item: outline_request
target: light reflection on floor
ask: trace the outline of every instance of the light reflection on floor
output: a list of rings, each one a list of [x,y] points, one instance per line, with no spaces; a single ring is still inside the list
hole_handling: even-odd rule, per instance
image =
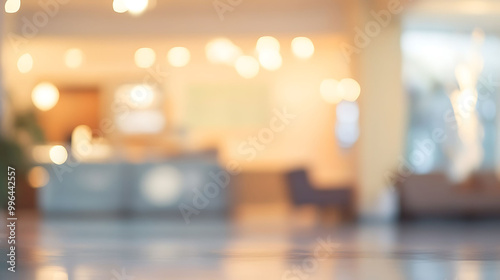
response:
[[[20,218],[18,260],[17,272],[13,274],[3,269],[0,273],[1,279],[46,280],[114,279],[118,280],[167,279],[236,279],[240,280],[291,279],[374,279],[459,280],[500,279],[500,223],[485,222],[479,223],[431,223],[394,226],[386,225],[298,226],[288,223],[258,224],[232,224],[219,220],[205,220],[187,225],[177,222],[139,219],[133,220],[102,219],[96,220],[57,219],[41,220],[27,215]],[[2,255],[6,248],[2,241]],[[6,240],[3,232],[0,240]]]

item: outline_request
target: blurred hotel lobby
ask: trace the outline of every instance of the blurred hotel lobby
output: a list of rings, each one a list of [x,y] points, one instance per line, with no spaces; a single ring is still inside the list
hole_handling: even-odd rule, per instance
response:
[[[0,151],[2,190],[0,196],[0,250],[2,263],[0,279],[39,280],[269,279],[290,280],[323,279],[500,280],[500,135],[497,131],[500,78],[500,0],[267,0],[84,0],[5,0],[0,20]]]

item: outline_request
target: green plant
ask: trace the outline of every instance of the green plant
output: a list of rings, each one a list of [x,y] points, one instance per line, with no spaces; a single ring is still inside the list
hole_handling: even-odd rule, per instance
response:
[[[20,180],[21,176],[25,176],[31,166],[31,161],[25,152],[31,147],[24,147],[14,139],[22,133],[28,136],[31,143],[36,144],[45,143],[45,138],[43,132],[39,125],[33,112],[26,112],[28,113],[18,114],[14,117],[12,136],[8,135],[0,134],[0,181],[2,185],[0,196],[0,207],[6,207],[7,199],[7,168],[10,166],[16,168],[16,180]]]

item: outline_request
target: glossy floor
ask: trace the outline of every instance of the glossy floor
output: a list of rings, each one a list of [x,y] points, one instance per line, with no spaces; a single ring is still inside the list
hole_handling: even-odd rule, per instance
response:
[[[17,262],[16,273],[11,273],[2,268],[0,279],[45,280],[75,280],[92,279],[115,280],[178,279],[236,279],[240,280],[289,279],[382,279],[387,280],[398,279],[439,280],[464,279],[468,280],[485,279],[500,280],[500,223],[490,222],[460,223],[425,223],[401,225],[367,224],[320,226],[301,226],[288,222],[267,224],[255,222],[249,223],[231,223],[220,220],[206,220],[187,224],[156,219],[41,219],[28,215],[19,217]],[[6,235],[2,232],[1,240],[2,256],[6,255]]]

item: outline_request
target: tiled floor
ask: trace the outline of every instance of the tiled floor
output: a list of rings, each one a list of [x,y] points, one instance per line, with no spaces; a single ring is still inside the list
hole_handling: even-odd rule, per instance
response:
[[[2,268],[0,279],[43,280],[72,280],[95,279],[99,280],[194,279],[229,279],[246,280],[285,279],[289,280],[306,279],[382,279],[387,280],[398,279],[441,280],[462,279],[466,280],[487,279],[495,280],[500,279],[500,223],[487,222],[465,223],[431,223],[394,226],[386,225],[299,226],[289,222],[266,224],[254,222],[250,224],[228,223],[221,220],[199,221],[188,225],[156,219],[151,220],[141,219],[127,220],[105,219],[40,219],[27,215],[19,217],[17,273],[11,273]],[[2,255],[5,256],[5,233],[2,231],[1,241]]]

